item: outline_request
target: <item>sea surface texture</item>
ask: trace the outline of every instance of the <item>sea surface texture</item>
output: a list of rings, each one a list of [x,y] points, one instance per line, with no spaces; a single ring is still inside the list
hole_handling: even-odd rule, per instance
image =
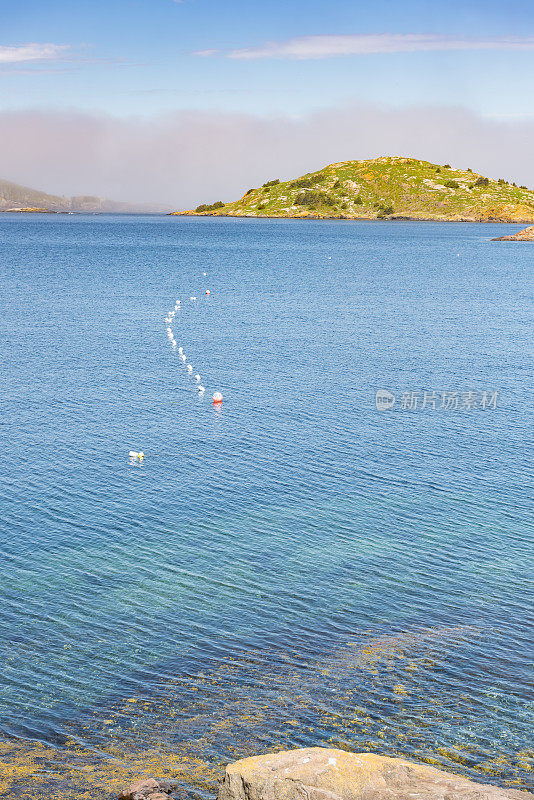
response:
[[[156,217],[2,215],[0,222],[1,455],[0,654],[1,786],[7,797],[111,797],[131,776],[178,775],[184,797],[209,798],[226,761],[278,748],[319,745],[405,756],[482,780],[526,788],[533,785],[531,658],[527,609],[532,608],[531,397],[527,392],[532,373],[532,245],[489,241],[517,226],[399,222],[285,221]],[[174,349],[163,320],[180,300],[172,325]],[[376,408],[376,391],[386,391],[385,408]],[[222,407],[211,405],[214,391],[223,393]],[[144,451],[144,461],[129,459],[130,451]],[[190,377],[177,347],[194,369]],[[207,391],[197,393],[196,372]]]

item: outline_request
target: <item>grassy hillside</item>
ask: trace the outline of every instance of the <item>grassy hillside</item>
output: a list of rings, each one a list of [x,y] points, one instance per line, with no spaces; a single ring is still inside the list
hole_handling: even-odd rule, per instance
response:
[[[534,191],[508,183],[505,179],[491,180],[469,170],[462,170],[415,159],[399,157],[381,157],[376,159],[335,163],[320,170],[286,182],[272,180],[257,188],[251,188],[236,202],[202,205],[193,211],[174,213],[264,217],[373,219],[379,218],[388,219],[402,217],[451,221],[479,221],[534,222]]]

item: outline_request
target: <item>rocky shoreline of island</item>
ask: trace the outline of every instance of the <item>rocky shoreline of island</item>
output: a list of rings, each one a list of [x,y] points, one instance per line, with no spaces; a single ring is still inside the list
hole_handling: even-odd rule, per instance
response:
[[[534,226],[530,226],[514,234],[508,235],[503,236],[495,238],[491,241],[504,241],[525,242],[534,241]]]
[[[381,217],[373,216],[358,216],[315,214],[268,214],[199,212],[187,210],[189,211],[177,211],[168,213],[167,216],[180,217],[205,217],[228,218],[244,218],[260,220],[316,221],[321,220],[329,221],[380,222],[386,221],[391,222],[429,222],[487,224],[528,224],[533,219],[512,219],[505,217],[453,217],[449,218],[438,216],[420,216],[394,215]]]

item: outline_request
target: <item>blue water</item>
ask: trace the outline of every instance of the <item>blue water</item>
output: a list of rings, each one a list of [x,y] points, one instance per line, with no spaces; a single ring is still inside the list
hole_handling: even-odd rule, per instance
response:
[[[532,785],[528,681],[533,677],[527,613],[532,599],[531,413],[533,247],[489,241],[504,231],[500,225],[385,222],[285,221],[140,217],[3,215],[0,222],[2,314],[0,320],[1,396],[0,730],[7,736],[53,743],[59,751],[69,736],[97,748],[112,734],[127,739],[152,724],[164,695],[181,713],[164,731],[170,744],[188,736],[201,694],[205,719],[227,717],[235,727],[206,737],[204,757],[220,762],[239,755],[238,705],[254,697],[261,706],[245,736],[257,752],[279,745],[327,744],[432,759],[450,769],[458,752],[467,773],[484,780]],[[164,318],[178,297],[183,302],[172,329],[207,389],[200,398],[166,336]],[[460,408],[464,392],[499,392],[495,408]],[[397,397],[392,410],[377,411],[374,392],[386,388]],[[126,697],[144,700],[133,717],[116,711]],[[443,392],[459,392],[459,410],[440,408]],[[402,392],[418,392],[418,408],[403,408]],[[436,407],[420,408],[424,391],[438,393]],[[127,458],[130,449],[145,451],[142,465]],[[225,396],[221,410],[211,406],[215,389]],[[231,668],[232,680],[206,680]]]

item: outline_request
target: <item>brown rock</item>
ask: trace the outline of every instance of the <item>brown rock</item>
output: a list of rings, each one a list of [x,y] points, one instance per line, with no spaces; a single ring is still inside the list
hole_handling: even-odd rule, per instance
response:
[[[161,792],[158,791],[156,792],[148,795],[148,796],[147,800],[169,800],[169,798],[168,794]]]
[[[127,788],[121,792],[119,796],[120,800],[143,800],[160,789],[159,783],[153,777],[148,779],[145,779],[132,784]]]
[[[179,787],[179,782],[175,779],[166,779],[158,778],[157,781],[158,782],[160,791],[168,794],[173,792]]]
[[[398,758],[392,758],[366,753],[355,754],[344,751],[316,747],[247,758],[229,765],[219,789],[218,800],[394,800],[492,800],[534,800],[529,792],[476,783],[463,777]]]

